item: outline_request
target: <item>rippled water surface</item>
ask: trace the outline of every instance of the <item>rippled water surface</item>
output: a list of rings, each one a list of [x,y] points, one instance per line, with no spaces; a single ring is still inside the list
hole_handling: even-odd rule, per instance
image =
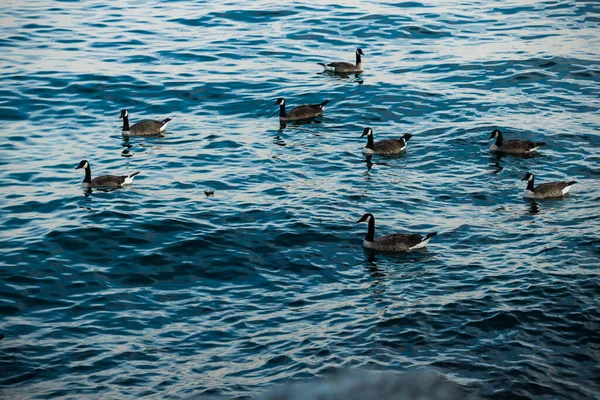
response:
[[[239,398],[252,397],[284,381],[313,378],[344,368],[396,371],[424,368],[439,371],[474,397],[490,399],[591,399],[600,397],[600,235],[600,30],[600,4],[596,1],[517,1],[359,2],[33,1],[7,0],[0,5],[0,123],[0,279],[0,398],[180,398],[205,394]],[[354,223],[367,211],[376,215],[376,236],[395,232],[438,233],[426,250],[403,255],[369,253],[361,248],[367,225]],[[285,96],[288,106],[331,100],[324,115],[313,123],[280,127],[274,99]],[[93,175],[141,172],[131,187],[110,191],[81,189],[82,171],[74,169],[83,158],[90,161]],[[547,142],[536,157],[494,156],[487,138],[495,127],[508,137]],[[521,198],[525,185],[520,179],[530,170],[539,182],[577,180],[570,194],[563,199],[530,201]],[[372,126],[376,140],[413,133],[405,155],[365,159],[363,127]],[[122,139],[120,113],[126,107],[132,120],[173,118],[161,137]],[[365,72],[358,76],[323,75],[317,62],[353,60],[356,47],[364,49]]]

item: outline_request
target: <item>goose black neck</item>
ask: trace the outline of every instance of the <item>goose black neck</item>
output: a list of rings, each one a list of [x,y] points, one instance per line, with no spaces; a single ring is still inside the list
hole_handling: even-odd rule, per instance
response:
[[[123,117],[123,131],[128,131],[130,130],[129,126],[128,117],[127,115]]]
[[[368,140],[367,143],[366,148],[373,150],[374,142],[373,135],[371,134],[372,135],[367,135]]]
[[[526,189],[533,192],[534,190],[534,179],[532,176],[531,180],[528,180],[528,184]]]
[[[91,183],[91,169],[89,165],[85,168],[85,177],[83,181],[85,183]]]
[[[368,222],[368,230],[365,240],[369,242],[373,242],[374,240],[375,221],[373,216],[372,215]]]
[[[496,142],[495,143],[497,147],[501,147],[503,142],[502,133],[498,132],[498,134],[496,138]]]
[[[360,64],[361,62],[361,56],[359,52],[356,52],[356,65]]]
[[[280,105],[280,117],[285,117],[286,115],[285,106],[285,102],[281,104]]]

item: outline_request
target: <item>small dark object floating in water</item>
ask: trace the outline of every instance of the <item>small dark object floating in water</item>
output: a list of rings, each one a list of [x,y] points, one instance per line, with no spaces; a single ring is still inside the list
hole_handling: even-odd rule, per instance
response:
[[[1,341],[4,337],[4,334],[0,334],[0,339]]]
[[[204,190],[204,192],[207,197],[211,197],[214,196],[214,190]]]

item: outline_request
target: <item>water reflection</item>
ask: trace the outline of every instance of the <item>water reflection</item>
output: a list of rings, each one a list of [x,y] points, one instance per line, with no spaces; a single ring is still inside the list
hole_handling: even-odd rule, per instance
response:
[[[123,149],[121,153],[121,156],[124,157],[132,157],[133,155],[130,150],[131,149],[133,148],[133,144],[129,143],[129,137],[125,136],[124,135],[122,145]]]
[[[362,248],[366,257],[365,262],[365,266],[366,270],[369,275],[373,280],[370,286],[374,294],[378,295],[386,292],[386,286],[383,284],[387,276],[383,271],[378,268],[377,252],[371,249]]]
[[[499,152],[492,152],[490,155],[490,159],[489,163],[491,170],[491,174],[498,174],[503,171],[504,167],[501,164],[501,160],[505,157],[511,157],[523,159],[529,159],[543,156],[538,153],[522,154],[510,154]]]
[[[107,193],[115,191],[119,189],[128,189],[126,188],[128,187],[125,186],[121,187],[105,187],[85,188],[83,189],[83,193],[85,197],[90,197],[93,193],[94,191]]]
[[[372,162],[372,155],[365,155],[365,159],[364,161],[366,165],[367,169],[363,174],[364,175],[368,175],[373,165],[378,165],[389,166],[391,165],[385,162]]]
[[[363,174],[366,175],[370,172],[370,171],[373,164],[371,160],[372,158],[372,156],[371,155],[367,155],[365,158],[365,162],[367,167],[367,171]]]
[[[287,145],[285,141],[278,135],[276,135],[273,139],[273,143],[279,146],[283,147]]]
[[[493,153],[490,158],[490,165],[492,169],[492,174],[498,174],[505,168],[501,166],[500,161],[503,157],[503,153]]]
[[[348,74],[346,73],[338,73],[331,71],[330,71],[324,70],[326,71],[317,72],[317,75],[323,75],[338,79],[339,80],[346,80],[354,82],[358,84],[363,84],[365,79],[361,78],[361,73]]]
[[[280,120],[280,124],[278,132],[279,133],[281,134],[287,128],[288,124],[290,124],[295,127],[298,126],[311,124],[313,123],[318,124],[322,124],[322,120],[318,119],[320,117],[316,117],[312,118],[285,122]]]
[[[528,209],[528,213],[531,215],[535,215],[539,213],[540,212],[540,208],[538,204],[535,199],[529,199],[528,197],[527,201],[528,200],[530,204]]]
[[[522,154],[507,153],[501,152],[493,152],[492,150],[491,155],[492,160],[496,161],[500,161],[502,158],[507,157],[511,157],[523,159],[530,159],[534,158],[543,157],[543,155],[537,152]]]

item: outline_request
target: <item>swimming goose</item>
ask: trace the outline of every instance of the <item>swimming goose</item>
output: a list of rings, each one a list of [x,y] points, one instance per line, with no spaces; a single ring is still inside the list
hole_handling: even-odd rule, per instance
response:
[[[162,132],[166,129],[168,122],[171,121],[171,118],[167,118],[161,121],[155,120],[146,120],[140,121],[130,126],[129,127],[128,114],[128,110],[123,109],[120,116],[123,120],[123,127],[122,131],[123,135],[128,136],[143,136],[156,135]]]
[[[361,55],[364,55],[362,49],[358,48],[356,51],[356,65],[348,62],[335,62],[327,64],[323,63],[317,63],[322,66],[323,66],[326,71],[337,73],[355,73],[362,72],[363,70],[361,58]]]
[[[85,169],[85,177],[82,183],[82,187],[118,187],[131,184],[133,181],[134,177],[140,173],[139,171],[127,176],[120,176],[106,175],[97,177],[93,179],[91,177],[91,169],[89,164],[87,160],[82,160],[76,169]]]
[[[366,248],[382,251],[395,252],[406,252],[412,250],[423,248],[426,246],[431,238],[437,235],[437,232],[429,233],[424,237],[417,234],[404,234],[398,233],[385,236],[374,239],[375,222],[374,215],[367,213],[356,223],[368,221],[368,232],[363,242],[363,246]]]
[[[495,143],[491,145],[490,149],[493,151],[516,154],[525,154],[533,152],[537,150],[541,146],[545,145],[545,142],[535,142],[524,140],[510,140],[504,141],[502,134],[498,129],[494,129],[489,139],[497,138],[496,139]]]
[[[534,175],[528,172],[523,178],[522,181],[527,179],[528,184],[523,196],[527,198],[535,198],[539,199],[543,198],[560,197],[568,193],[571,186],[578,182],[574,181],[566,182],[567,181],[551,182],[545,183],[534,187]]]
[[[275,103],[280,105],[280,120],[285,121],[302,120],[314,118],[320,114],[324,111],[325,107],[331,100],[326,100],[320,104],[302,105],[295,107],[286,114],[285,107],[285,100],[282,98],[278,98]]]
[[[369,127],[365,127],[361,138],[367,135],[367,144],[362,151],[366,155],[378,154],[381,155],[391,155],[398,154],[405,150],[408,140],[413,136],[410,134],[406,134],[398,139],[388,139],[374,142],[373,135],[373,130]]]

